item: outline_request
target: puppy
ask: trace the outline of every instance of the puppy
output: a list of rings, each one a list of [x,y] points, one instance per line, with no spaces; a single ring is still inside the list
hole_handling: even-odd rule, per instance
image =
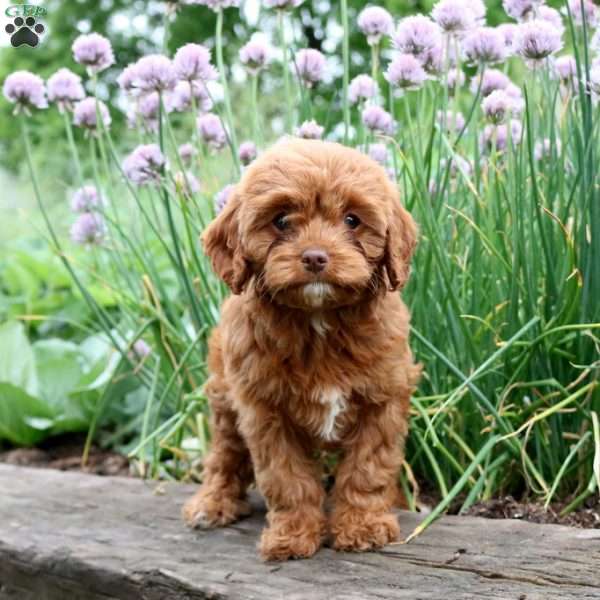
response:
[[[184,506],[184,520],[192,527],[224,526],[249,513],[246,490],[254,480],[267,501],[267,524],[258,547],[265,561],[313,556],[329,533],[335,549],[359,551],[383,546],[399,537],[399,525],[391,509],[397,494],[397,478],[408,428],[409,398],[420,376],[409,347],[409,312],[396,291],[406,283],[416,239],[416,228],[383,168],[359,151],[328,142],[293,140],[278,143],[249,167],[222,212],[203,234],[203,245],[215,271],[234,293],[223,305],[220,324],[213,332],[209,346],[209,377],[205,389],[212,411],[212,446],[204,465],[204,484]],[[330,513],[326,518],[318,452],[340,450]]]

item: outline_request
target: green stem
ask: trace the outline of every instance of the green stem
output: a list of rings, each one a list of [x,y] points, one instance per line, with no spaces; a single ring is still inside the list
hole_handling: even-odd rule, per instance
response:
[[[81,186],[84,182],[83,172],[79,155],[77,148],[75,144],[70,116],[69,112],[67,110],[63,110],[63,115],[67,137],[74,164],[76,168],[78,180]]]
[[[343,75],[343,105],[344,127],[344,143],[348,144],[349,139],[350,121],[350,111],[348,94],[350,65],[349,50],[349,35],[348,12],[347,0],[341,0],[341,17],[343,29],[343,37],[342,48],[344,72]]]
[[[283,60],[283,69],[284,87],[286,102],[285,125],[285,129],[286,133],[291,133],[292,129],[293,117],[292,118],[293,111],[291,95],[291,90],[289,74],[289,61],[287,43],[286,44],[284,25],[284,10],[278,10],[278,23],[280,42],[282,48]]]

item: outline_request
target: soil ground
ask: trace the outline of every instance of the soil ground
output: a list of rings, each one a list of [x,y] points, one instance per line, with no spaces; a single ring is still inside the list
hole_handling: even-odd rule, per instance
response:
[[[80,471],[95,475],[132,476],[127,457],[114,452],[108,451],[92,446],[86,466],[82,466],[81,462],[84,440],[81,436],[58,437],[36,448],[22,448],[0,451],[0,462],[21,466],[49,468],[67,471]],[[476,504],[468,510],[467,515],[495,519],[514,519],[538,523],[561,524],[575,527],[600,529],[600,495],[596,494],[590,497],[583,506],[571,514],[559,516],[565,504],[557,503],[553,504],[546,510],[541,502],[516,501],[511,495]],[[436,502],[433,500],[425,504],[434,506]]]

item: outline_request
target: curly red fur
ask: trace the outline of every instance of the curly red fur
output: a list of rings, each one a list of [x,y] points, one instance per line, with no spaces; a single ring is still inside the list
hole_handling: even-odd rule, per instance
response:
[[[202,488],[184,507],[184,520],[196,527],[225,525],[248,513],[245,492],[254,477],[268,504],[268,524],[259,543],[262,557],[268,560],[307,557],[316,552],[329,532],[335,549],[364,550],[382,546],[398,537],[399,527],[391,509],[397,498],[397,481],[408,425],[409,399],[421,373],[409,349],[409,312],[395,291],[405,285],[416,240],[416,226],[400,202],[397,191],[381,167],[358,151],[332,143],[299,140],[279,143],[249,167],[224,210],[206,230],[202,241],[215,270],[235,293],[223,305],[220,323],[211,336],[209,351],[210,376],[205,389],[212,408],[213,442],[206,461]],[[316,451],[341,450],[332,497],[333,506],[328,518]],[[317,273],[307,269],[302,259],[306,250],[316,248],[328,258],[325,268]],[[358,219],[358,226],[348,227],[348,214]],[[280,229],[274,223],[278,217],[286,225]]]

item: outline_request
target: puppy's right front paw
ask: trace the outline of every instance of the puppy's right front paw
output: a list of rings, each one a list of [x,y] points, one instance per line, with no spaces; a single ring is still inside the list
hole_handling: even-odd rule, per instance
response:
[[[182,510],[182,516],[187,525],[192,528],[201,529],[205,529],[225,526],[251,514],[251,507],[247,501],[237,498],[233,498],[223,495],[216,497],[210,494],[206,494],[201,490],[185,503]]]

